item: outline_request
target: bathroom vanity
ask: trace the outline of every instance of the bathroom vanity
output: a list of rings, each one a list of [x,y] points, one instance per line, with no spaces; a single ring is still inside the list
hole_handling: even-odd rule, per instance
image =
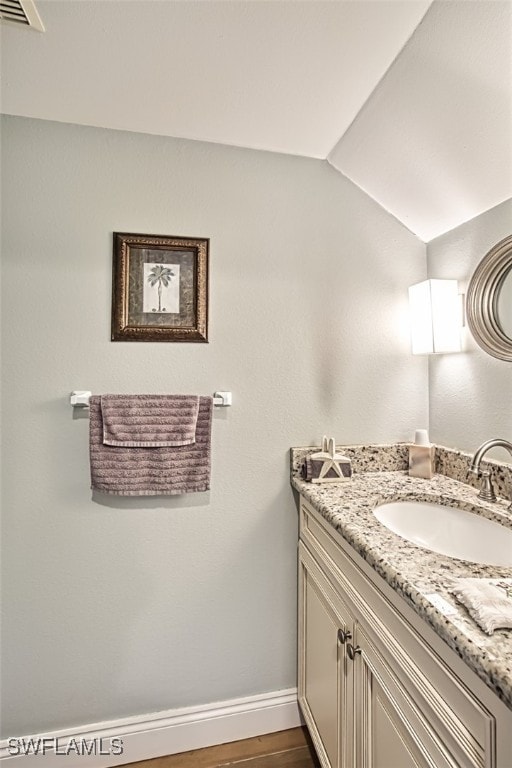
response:
[[[464,456],[439,452],[438,470],[451,465],[451,477],[437,473],[431,481],[410,478],[405,470],[406,446],[368,446],[349,448],[355,472],[349,484],[316,485],[303,481],[298,471],[306,449],[292,450],[292,484],[299,493],[300,534],[299,551],[299,702],[323,768],[413,768],[512,768],[512,630],[498,631],[490,637],[484,634],[449,593],[451,578],[473,576],[503,578],[512,576],[512,568],[480,565],[440,555],[411,544],[382,526],[372,511],[387,500],[420,499],[463,508],[512,527],[512,518],[505,503],[485,504],[476,499],[476,490],[452,477],[463,470]],[[508,470],[494,470],[502,487],[510,482]]]

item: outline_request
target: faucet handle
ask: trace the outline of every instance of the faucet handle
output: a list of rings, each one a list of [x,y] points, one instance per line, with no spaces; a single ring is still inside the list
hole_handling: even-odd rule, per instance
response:
[[[481,482],[480,491],[478,494],[478,498],[490,502],[495,502],[497,499],[492,483],[490,475],[491,475],[490,471],[481,471]]]

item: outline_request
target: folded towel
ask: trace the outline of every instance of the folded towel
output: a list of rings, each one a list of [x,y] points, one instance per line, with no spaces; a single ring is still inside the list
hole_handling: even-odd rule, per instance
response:
[[[332,461],[332,466],[328,466],[326,473],[320,479],[320,475],[327,460],[328,464],[331,460],[315,459],[311,458],[311,456],[307,456],[301,468],[301,475],[304,480],[314,482],[342,482],[350,480],[352,474],[351,463],[349,459],[339,460],[335,462],[337,469],[334,465]]]
[[[137,447],[156,447],[190,445],[194,443],[199,406],[199,396],[191,395],[102,395],[101,400],[101,409],[103,424],[103,443],[114,446]]]
[[[193,444],[172,446],[131,447],[105,444],[103,440],[102,396],[91,396],[90,401],[90,452],[91,488],[111,495],[130,496],[146,496],[171,495],[210,490],[210,468],[211,428],[213,401],[212,397],[199,397],[197,419]]]
[[[472,617],[485,632],[490,635],[498,628],[512,628],[512,578],[494,579],[472,578],[455,579],[450,592],[465,606]]]

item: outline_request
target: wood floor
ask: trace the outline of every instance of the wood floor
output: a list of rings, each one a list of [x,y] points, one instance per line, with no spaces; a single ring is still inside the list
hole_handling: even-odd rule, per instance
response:
[[[288,730],[222,745],[130,764],[134,768],[301,768],[320,768],[306,728],[295,728]]]

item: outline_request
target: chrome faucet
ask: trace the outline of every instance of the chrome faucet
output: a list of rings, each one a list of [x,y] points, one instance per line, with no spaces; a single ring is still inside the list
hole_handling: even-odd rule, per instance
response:
[[[477,497],[490,502],[495,502],[497,499],[492,483],[490,475],[490,471],[480,471],[480,463],[487,451],[495,447],[502,447],[508,450],[512,457],[512,443],[504,439],[496,438],[484,442],[476,451],[471,461],[469,471],[474,474],[481,477],[481,487]],[[512,501],[508,509],[512,511]]]

